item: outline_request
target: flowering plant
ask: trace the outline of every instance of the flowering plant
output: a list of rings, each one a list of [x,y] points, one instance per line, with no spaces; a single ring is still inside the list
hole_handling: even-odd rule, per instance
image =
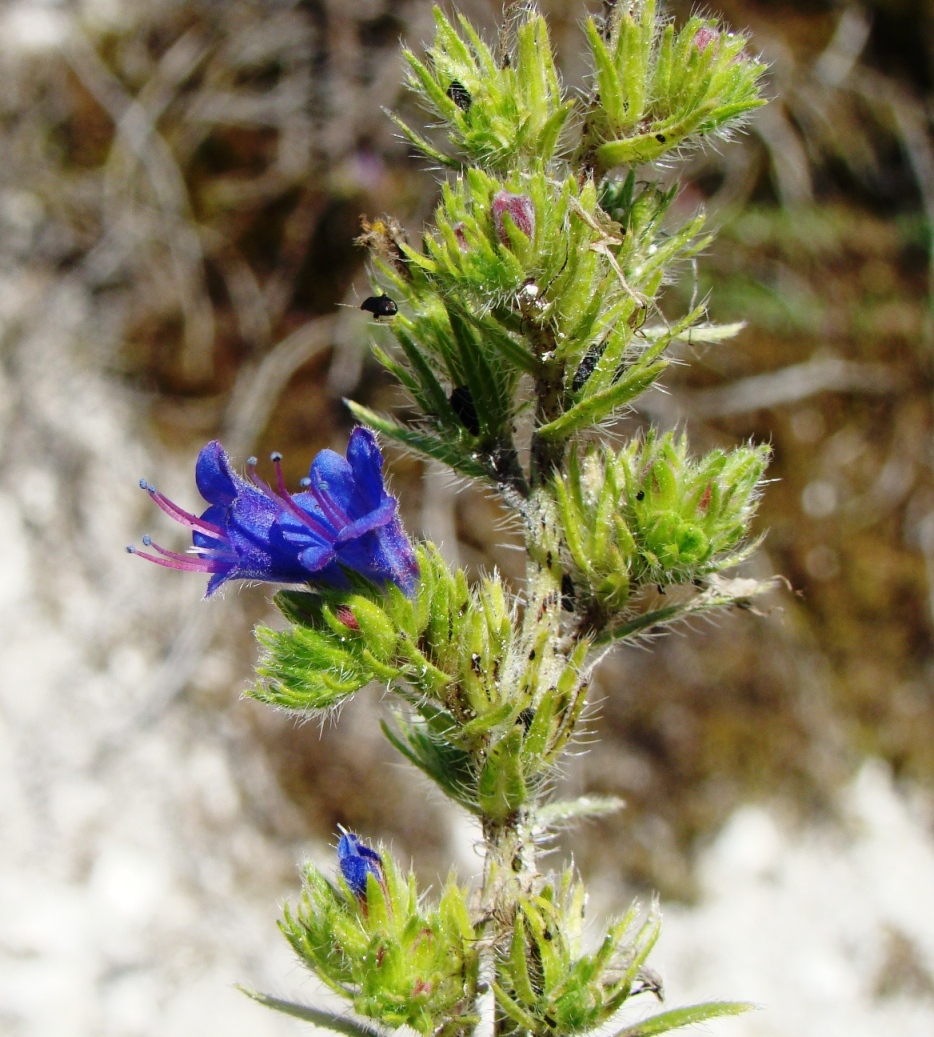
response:
[[[395,708],[384,732],[396,748],[478,823],[484,850],[484,876],[475,890],[450,880],[430,907],[387,852],[346,831],[338,841],[336,879],[307,864],[301,904],[286,911],[282,928],[302,962],[355,1010],[354,1018],[253,994],[272,1007],[345,1034],[369,1035],[406,1025],[426,1035],[473,1035],[486,1013],[497,1036],[587,1034],[618,1020],[636,995],[661,993],[661,982],[645,962],[659,933],[657,911],[634,908],[609,926],[594,953],[581,946],[585,889],[572,867],[543,875],[537,850],[557,825],[621,805],[602,798],[555,801],[552,780],[580,720],[594,671],[608,648],[696,613],[746,604],[764,585],[723,575],[753,550],[747,536],[769,450],[753,444],[692,459],[684,437],[649,432],[615,448],[604,441],[606,428],[662,376],[675,341],[721,341],[737,329],[710,325],[702,305],[673,320],[661,313],[658,295],[676,263],[696,255],[706,242],[703,212],[679,219],[671,210],[677,187],[659,183],[661,165],[713,134],[726,135],[760,104],[761,64],[747,52],[747,41],[707,18],[693,17],[679,28],[658,14],[654,0],[612,3],[585,27],[594,71],[591,92],[574,101],[559,82],[545,19],[528,3],[510,4],[498,52],[488,47],[468,21],[435,11],[436,37],[423,59],[406,50],[410,85],[442,132],[429,139],[396,119],[408,141],[451,174],[420,248],[388,217],[363,223],[379,293],[362,304],[395,340],[376,347],[376,356],[408,392],[418,417],[403,423],[350,402],[362,426],[352,434],[346,459],[324,450],[294,496],[284,485],[277,454],[275,489],[250,472],[241,479],[217,442],[202,450],[195,474],[209,508],[197,518],[146,485],[157,505],[192,531],[192,553],[182,556],[146,541],[141,555],[158,564],[210,574],[208,595],[232,578],[293,584],[275,598],[288,625],[257,631],[263,650],[254,697],[307,715],[329,711],[372,680],[388,686]],[[430,544],[411,545],[382,479],[382,458],[371,429],[492,488],[521,520],[527,555],[525,589],[516,596],[496,572],[472,583]],[[672,1010],[618,1028],[617,1037],[654,1034],[750,1007],[730,1001]]]

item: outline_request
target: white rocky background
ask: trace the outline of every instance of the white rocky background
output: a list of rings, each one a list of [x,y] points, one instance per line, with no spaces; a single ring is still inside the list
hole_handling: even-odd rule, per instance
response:
[[[329,846],[282,838],[292,811],[251,740],[250,704],[237,698],[246,675],[216,635],[238,613],[238,595],[201,605],[199,584],[125,556],[122,549],[152,521],[148,499],[136,486],[141,475],[166,488],[190,488],[191,459],[158,446],[146,430],[145,403],[112,376],[120,322],[100,310],[80,278],[43,273],[26,262],[45,215],[26,185],[7,185],[0,194],[0,890],[0,1033],[16,1037],[272,1037],[309,1029],[245,1000],[235,983],[310,1001],[320,993],[295,964],[275,925],[281,901],[295,892],[297,863],[306,856],[329,860]],[[743,1018],[709,1024],[704,1032],[750,1037],[931,1037],[934,1024],[934,803],[928,791],[895,786],[884,765],[869,762],[840,799],[838,817],[824,823],[791,821],[778,804],[741,808],[700,858],[701,897],[694,907],[668,906],[656,960],[672,1006],[708,998],[748,998],[762,1010]],[[55,43],[61,28],[54,5],[5,4],[0,27],[6,46]],[[622,892],[603,881],[594,892],[594,911],[618,902]],[[469,830],[456,838],[465,870],[475,865]]]

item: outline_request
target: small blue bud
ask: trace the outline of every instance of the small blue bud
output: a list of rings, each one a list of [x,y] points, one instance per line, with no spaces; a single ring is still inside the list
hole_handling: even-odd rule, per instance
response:
[[[342,832],[337,849],[337,853],[341,874],[354,895],[361,898],[366,896],[367,878],[371,873],[382,885],[384,880],[383,873],[383,863],[380,855],[365,845],[354,833]]]

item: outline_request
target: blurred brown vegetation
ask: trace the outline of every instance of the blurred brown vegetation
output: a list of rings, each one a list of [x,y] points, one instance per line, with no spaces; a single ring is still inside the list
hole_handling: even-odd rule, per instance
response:
[[[832,792],[865,755],[882,756],[900,775],[927,782],[934,777],[932,650],[934,535],[931,429],[934,15],[923,0],[882,0],[867,4],[725,0],[716,5],[771,61],[771,104],[745,138],[688,158],[684,210],[705,202],[722,232],[714,247],[669,295],[672,312],[694,293],[710,293],[713,318],[750,322],[735,343],[683,354],[687,362],[625,427],[686,422],[696,449],[753,438],[772,441],[776,453],[759,525],[770,532],[755,571],[784,574],[791,585],[765,616],[738,615],[615,655],[606,665],[587,750],[563,779],[571,789],[620,794],[629,804],[624,814],[575,835],[574,854],[587,870],[689,897],[692,853],[744,799],[780,796],[800,811],[832,810]],[[114,374],[150,414],[154,436],[191,457],[207,437],[219,435],[238,457],[283,450],[290,481],[298,480],[316,449],[341,443],[350,426],[342,395],[388,409],[401,399],[364,352],[369,329],[356,308],[368,288],[362,252],[353,245],[361,214],[394,213],[415,236],[432,209],[438,181],[396,138],[380,106],[407,108],[400,83],[399,37],[418,43],[430,32],[430,5],[422,0],[151,0],[125,4],[110,22],[83,16],[62,49],[28,54],[0,88],[3,185],[43,214],[37,230],[23,235],[21,260],[89,285],[104,322],[119,324],[125,347]],[[425,799],[419,777],[391,763],[367,704],[354,703],[333,726],[298,726],[242,702],[308,832],[328,833],[339,822],[394,840],[432,875],[447,868],[445,804]],[[475,568],[496,564],[517,577],[518,556],[505,549],[496,503],[468,489],[455,493],[442,477],[407,457],[392,458],[409,529],[444,538],[448,553]],[[581,76],[580,3],[549,3],[567,78]],[[262,590],[242,595],[236,628],[224,631],[246,674],[253,654],[249,625],[269,610]],[[473,0],[459,7],[490,29],[499,4]],[[7,206],[5,235],[15,235],[29,217]]]

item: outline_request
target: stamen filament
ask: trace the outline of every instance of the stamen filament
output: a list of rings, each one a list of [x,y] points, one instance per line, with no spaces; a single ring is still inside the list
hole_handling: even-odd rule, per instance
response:
[[[196,547],[189,548],[184,554],[166,549],[155,543],[149,537],[144,537],[143,542],[145,546],[154,550],[163,557],[176,560],[187,564],[195,558],[210,561],[216,560],[228,564],[234,564],[238,561],[234,551],[221,552],[211,549],[204,549]]]
[[[341,510],[321,491],[315,486],[312,480],[309,485],[309,489],[330,522],[339,530],[350,523],[349,517]]]
[[[201,559],[188,559],[184,556],[172,557],[165,557],[134,549],[133,554],[159,565],[177,570],[207,573],[217,573],[226,571],[230,568],[230,564],[221,560]]]
[[[155,503],[167,514],[181,524],[193,529],[198,529],[220,539],[226,539],[225,531],[220,527],[204,520],[184,510],[152,486],[148,486],[147,489]]]
[[[297,505],[288,491],[285,487],[280,463],[276,461],[277,477],[281,494],[276,492],[263,480],[256,474],[254,465],[255,461],[251,458],[248,464],[248,477],[254,486],[285,509],[297,519],[322,538],[328,543],[333,543],[335,532],[323,525]]]

